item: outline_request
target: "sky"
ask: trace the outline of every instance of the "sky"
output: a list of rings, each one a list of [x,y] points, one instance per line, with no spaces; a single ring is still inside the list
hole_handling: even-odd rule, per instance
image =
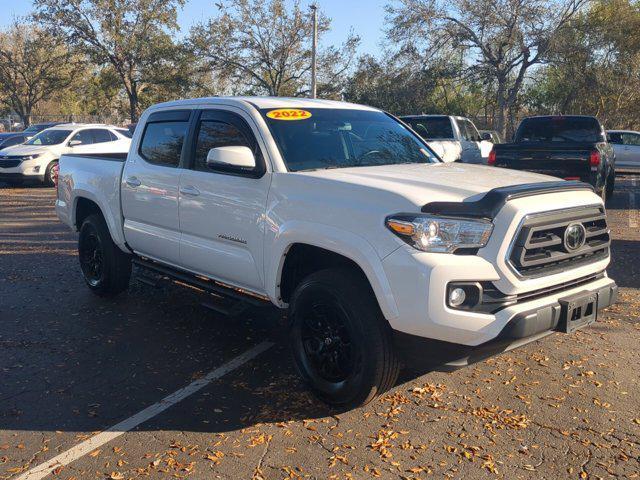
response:
[[[355,33],[361,37],[361,45],[358,53],[369,53],[374,55],[379,52],[380,42],[383,37],[384,7],[388,0],[317,0],[318,7],[326,15],[332,19],[332,30],[321,40],[327,44],[340,44],[346,39],[351,28]],[[179,21],[183,35],[189,28],[193,24],[213,16],[217,9],[214,5],[214,0],[186,0],[186,4],[179,17]],[[32,0],[0,0],[3,4],[0,19],[0,28],[6,27],[15,16],[22,16],[28,14],[32,8]]]

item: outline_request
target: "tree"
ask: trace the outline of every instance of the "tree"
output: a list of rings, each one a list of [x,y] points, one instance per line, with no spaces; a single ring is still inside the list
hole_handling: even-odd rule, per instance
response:
[[[140,97],[153,81],[150,72],[165,56],[175,48],[172,35],[178,29],[177,20],[177,9],[184,5],[184,0],[35,0],[36,19],[64,34],[69,41],[86,52],[98,66],[110,65],[116,73],[126,93],[129,103],[129,113],[132,121],[136,121],[140,112]]]
[[[421,66],[420,61],[406,55],[396,56],[383,54],[384,62],[369,55],[361,56],[354,72],[349,79],[344,92],[345,99],[352,102],[370,105],[398,115],[424,113],[440,113],[454,115],[476,116],[484,106],[483,95],[473,83],[461,81],[458,77],[460,65],[457,61],[434,62]]]
[[[6,31],[0,33],[0,102],[17,113],[25,126],[30,125],[32,113],[38,105],[69,86],[73,79],[73,74],[79,60],[60,40],[31,24],[16,22]]]
[[[310,11],[302,8],[299,0],[295,0],[289,7],[284,0],[230,0],[218,5],[220,13],[205,23],[197,25],[191,31],[190,42],[195,52],[207,60],[210,69],[230,78],[234,93],[242,92],[275,96],[297,96],[309,94],[310,81],[312,25]],[[353,60],[360,39],[351,33],[341,47],[331,46],[320,50],[318,57],[318,92],[320,96],[336,96],[340,93],[346,77],[345,73]],[[330,20],[319,14],[318,31],[319,38],[330,29]]]
[[[550,58],[549,65],[537,72],[535,80],[528,88],[526,102],[532,110],[550,114],[577,113],[596,115],[609,128],[637,128],[640,124],[640,36],[640,4],[627,0],[600,0],[591,4],[589,9],[573,19],[563,32],[559,48]]]
[[[399,43],[403,49],[423,49],[425,61],[429,61],[443,52],[462,49],[466,54],[468,65],[465,74],[482,80],[488,85],[494,85],[496,112],[494,128],[504,135],[507,129],[512,130],[512,118],[527,75],[531,68],[548,60],[550,54],[557,46],[558,33],[588,0],[399,0],[387,7],[390,23],[388,35],[391,40]]]

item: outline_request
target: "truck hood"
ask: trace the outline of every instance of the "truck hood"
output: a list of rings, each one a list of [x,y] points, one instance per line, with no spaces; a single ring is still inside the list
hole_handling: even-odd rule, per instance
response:
[[[13,156],[24,155],[30,155],[41,154],[49,152],[54,146],[23,145],[16,145],[0,150],[0,155],[9,155]]]
[[[384,166],[360,167],[302,172],[300,174],[351,184],[355,187],[368,187],[402,196],[415,205],[420,206],[431,201],[473,201],[481,197],[491,189],[506,186],[549,181],[559,181],[555,177],[527,172],[502,169],[487,166],[457,163],[439,163],[435,164],[403,164]]]

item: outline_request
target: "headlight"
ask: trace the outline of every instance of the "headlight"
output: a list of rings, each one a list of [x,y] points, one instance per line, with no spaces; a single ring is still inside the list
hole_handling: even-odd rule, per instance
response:
[[[448,217],[419,214],[401,214],[387,217],[386,224],[388,228],[406,242],[415,248],[423,251],[432,252],[450,253],[462,248],[480,248],[486,245],[492,232],[493,224],[488,220]]]
[[[21,158],[23,161],[36,159],[37,158],[41,156],[43,154],[34,154],[32,155],[28,155],[24,156]]]

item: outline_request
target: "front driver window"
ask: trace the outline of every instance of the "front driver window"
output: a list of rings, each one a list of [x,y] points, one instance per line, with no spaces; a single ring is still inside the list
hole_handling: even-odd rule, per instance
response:
[[[195,169],[202,171],[210,171],[211,169],[207,166],[206,161],[207,155],[210,149],[219,147],[230,146],[244,146],[252,148],[251,143],[238,128],[230,124],[220,121],[206,120],[200,122],[197,139],[195,153]]]

